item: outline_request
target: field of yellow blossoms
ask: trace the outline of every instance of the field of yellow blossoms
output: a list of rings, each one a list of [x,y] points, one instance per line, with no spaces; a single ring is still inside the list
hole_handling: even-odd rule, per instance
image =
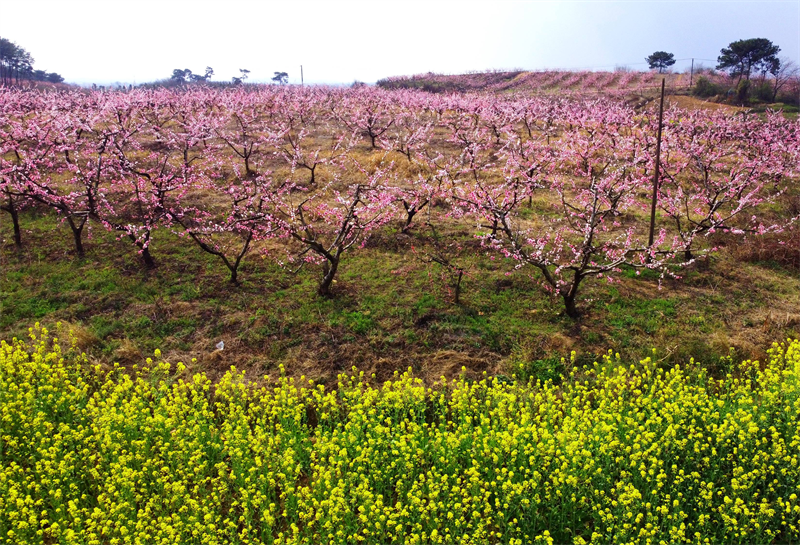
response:
[[[767,362],[743,362],[719,380],[697,369],[661,369],[650,360],[629,364],[611,354],[591,367],[573,369],[559,384],[463,379],[427,387],[407,373],[377,387],[360,375],[341,376],[335,390],[283,377],[275,387],[254,388],[234,368],[218,384],[156,359],[133,373],[90,366],[86,358],[36,327],[29,341],[0,345],[0,543],[88,544],[435,543],[798,543],[800,533],[800,341],[772,346]]]

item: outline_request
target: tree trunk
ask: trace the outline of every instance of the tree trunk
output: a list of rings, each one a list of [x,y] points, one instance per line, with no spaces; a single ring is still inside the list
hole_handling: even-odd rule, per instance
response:
[[[454,288],[454,304],[459,305],[460,303],[460,298],[461,284],[463,276],[463,270],[459,269],[457,277]]]
[[[686,249],[684,252],[684,258],[686,262],[688,262],[694,259],[692,252],[690,249]]]
[[[145,266],[149,270],[156,269],[156,264],[152,256],[149,251],[149,247],[142,247],[141,253]]]
[[[236,258],[233,264],[231,266],[227,260],[221,253],[220,255],[231,271],[230,282],[238,286],[239,285],[238,278],[238,269],[244,256],[246,255],[253,237],[253,231],[249,230],[246,239],[241,251]]]
[[[73,221],[72,217],[68,217],[68,222],[71,228],[73,235],[75,244],[76,252],[79,258],[83,258],[85,255],[84,248],[82,242],[82,231],[86,222],[85,217],[78,225]]]
[[[574,319],[579,317],[576,305],[576,298],[574,293],[572,294],[561,294],[564,300],[566,313],[569,317]]]
[[[418,211],[413,209],[411,210],[407,209],[407,217],[404,225],[401,230],[403,234],[407,234],[411,226],[414,217]]]
[[[323,266],[323,278],[317,290],[320,296],[328,297],[332,295],[330,289],[332,283],[338,268],[339,258],[329,259]]]
[[[14,235],[14,243],[17,250],[22,250],[21,232],[17,210],[12,199],[9,196],[9,206],[3,208],[10,213],[12,220]]]
[[[414,217],[423,209],[430,203],[430,200],[425,200],[421,205],[417,205],[411,206],[407,205],[405,201],[402,201],[406,212],[407,216],[405,223],[402,229],[402,232],[407,234],[411,226]]]
[[[140,250],[140,254],[144,262],[146,269],[151,270],[156,268],[156,264],[149,250],[149,232],[143,241],[139,241],[133,234],[129,234],[128,236]]]
[[[585,277],[576,271],[568,290],[564,289],[558,289],[564,301],[566,314],[571,318],[575,319],[579,317],[579,313],[576,306],[576,301],[579,285]]]

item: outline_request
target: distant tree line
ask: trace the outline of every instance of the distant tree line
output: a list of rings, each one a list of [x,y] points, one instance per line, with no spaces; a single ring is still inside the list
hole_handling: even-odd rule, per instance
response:
[[[740,40],[730,43],[728,47],[722,48],[718,60],[717,70],[726,70],[733,77],[738,77],[737,86],[741,81],[743,77],[748,81],[753,72],[761,73],[763,79],[767,73],[774,75],[780,70],[782,62],[777,55],[780,51],[780,47],[773,44],[770,40],[763,38],[751,38],[753,39]],[[674,54],[663,51],[657,51],[645,58],[651,70],[658,70],[660,74],[667,68],[675,64]]]
[[[60,83],[64,81],[63,77],[57,73],[33,69],[34,60],[31,54],[23,48],[15,43],[5,38],[0,37],[0,84],[6,85],[17,84],[24,80],[45,81],[53,83]]]
[[[721,49],[716,69],[724,71],[732,78],[736,78],[735,87],[729,89],[702,76],[698,78],[693,93],[705,97],[729,93],[737,102],[746,103],[751,96],[766,102],[775,102],[780,91],[790,82],[797,79],[800,72],[794,62],[786,58],[779,58],[780,47],[765,38],[752,38],[732,42],[726,47]],[[645,58],[651,70],[661,73],[676,62],[672,53],[661,51],[657,51]],[[798,97],[787,97],[790,102],[797,103]],[[753,74],[760,76],[755,82],[750,81]]]
[[[207,66],[204,71],[203,75],[195,74],[189,69],[174,69],[170,79],[178,83],[197,82],[207,82],[214,73],[213,68]]]
[[[174,84],[181,85],[191,83],[210,83],[210,77],[214,75],[214,69],[208,66],[202,75],[193,73],[191,69],[174,69],[172,75],[168,81]],[[239,85],[245,82],[248,78],[250,73],[250,69],[239,69],[240,75],[231,78],[231,84],[235,85]],[[288,72],[276,71],[272,80],[279,84],[286,84],[288,81]],[[225,82],[213,82],[217,85]]]
[[[738,77],[737,86],[741,81],[743,76],[748,81],[752,72],[761,73],[763,80],[767,73],[774,75],[780,70],[781,62],[777,55],[781,48],[764,38],[755,38],[733,42],[726,48],[722,48],[718,61],[717,69],[726,70],[734,77]]]

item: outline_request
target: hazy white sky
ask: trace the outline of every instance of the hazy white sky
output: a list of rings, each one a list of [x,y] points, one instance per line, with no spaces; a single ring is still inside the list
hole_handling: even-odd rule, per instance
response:
[[[712,67],[721,48],[736,40],[763,36],[781,47],[781,54],[800,63],[800,0],[687,2],[673,1],[481,1],[413,0],[329,1],[165,0],[0,0],[0,35],[18,43],[35,57],[35,68],[61,73],[67,81],[84,83],[141,82],[169,77],[174,68],[189,68],[199,74],[209,65],[216,71],[213,79],[228,80],[242,68],[250,69],[253,81],[268,81],[276,70],[289,73],[291,83],[299,83],[302,64],[306,83],[331,83],[372,82],[387,76],[427,72],[460,73],[471,70],[523,68],[613,69],[616,64],[645,69],[644,57],[657,50],[672,52],[678,60],[693,57]],[[676,64],[676,70],[689,65],[687,61]]]

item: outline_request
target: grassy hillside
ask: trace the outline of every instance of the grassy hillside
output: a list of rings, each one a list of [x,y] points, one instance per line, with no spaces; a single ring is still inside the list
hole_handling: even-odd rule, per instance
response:
[[[672,91],[689,87],[689,74],[658,74],[654,72],[623,71],[613,72],[571,71],[547,70],[545,71],[492,71],[453,75],[429,73],[410,76],[398,76],[386,78],[378,81],[377,86],[389,89],[418,89],[430,92],[505,92],[532,93],[557,93],[578,92],[589,93],[622,94],[652,92],[660,87],[662,77],[666,79],[666,85]],[[728,82],[724,75],[705,75],[717,81]]]
[[[734,98],[726,93],[735,90],[736,81],[725,74],[703,69],[691,76],[687,73],[665,73],[629,71],[625,70],[612,72],[572,71],[547,70],[543,71],[493,71],[451,75],[430,73],[407,76],[396,76],[385,78],[377,82],[377,86],[389,89],[413,89],[436,93],[463,93],[467,92],[530,95],[551,95],[608,96],[630,100],[641,105],[659,94],[662,77],[665,81],[666,91],[672,102],[683,108],[721,108],[735,110]],[[759,98],[756,85],[750,95],[750,107],[762,111],[766,108],[782,109],[789,118],[797,118],[799,84],[795,79],[780,92],[777,103],[772,104],[767,96]],[[696,85],[698,81],[705,84],[701,92]]]
[[[692,356],[711,365],[734,348],[737,358],[764,357],[763,348],[776,339],[800,335],[800,244],[795,233],[794,246],[755,241],[750,245],[732,247],[684,272],[682,280],[659,281],[659,277],[623,272],[619,284],[588,283],[583,318],[575,320],[563,315],[563,303],[542,290],[534,273],[507,275],[511,266],[475,250],[477,244],[468,225],[446,233],[465,250],[456,255],[467,271],[459,305],[453,303],[452,281],[437,264],[423,260],[430,239],[423,227],[407,236],[394,225],[344,262],[331,299],[314,295],[318,269],[309,266],[294,274],[255,253],[244,258],[240,287],[228,284],[223,264],[168,232],[157,232],[152,246],[158,269],[145,271],[130,243],[96,229],[86,246],[88,258],[76,259],[69,247],[70,231],[51,216],[30,212],[21,218],[28,247],[20,253],[13,248],[9,222],[0,223],[1,252],[0,338],[24,337],[28,327],[37,320],[53,327],[58,320],[78,329],[80,344],[95,362],[140,363],[158,347],[169,361],[182,360],[214,377],[234,364],[257,375],[272,373],[282,363],[291,375],[327,381],[354,365],[383,379],[396,370],[410,367],[425,380],[456,376],[464,365],[471,375],[519,373],[546,378],[560,370],[560,359],[575,350],[580,361],[589,361],[611,349],[630,359],[645,358],[654,347],[666,365],[687,364]],[[224,351],[214,350],[220,340],[226,342]]]

